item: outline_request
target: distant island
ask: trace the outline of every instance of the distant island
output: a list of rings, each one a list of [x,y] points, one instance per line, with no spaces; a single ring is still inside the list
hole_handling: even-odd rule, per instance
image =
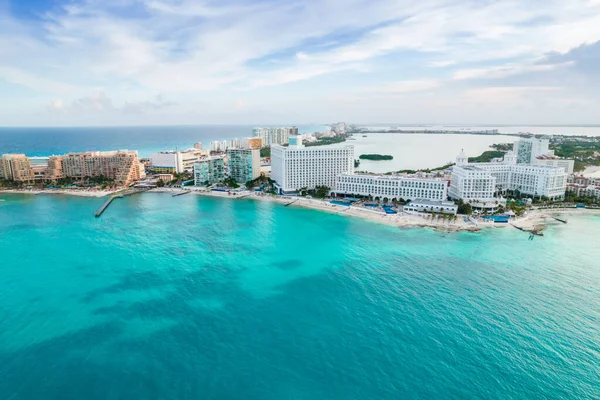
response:
[[[371,154],[364,154],[359,156],[360,159],[367,160],[379,161],[384,160],[393,160],[393,156],[389,155]]]

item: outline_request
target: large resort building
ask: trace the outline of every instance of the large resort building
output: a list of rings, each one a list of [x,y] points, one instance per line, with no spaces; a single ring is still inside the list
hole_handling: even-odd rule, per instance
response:
[[[337,195],[343,195],[367,197],[392,200],[403,200],[420,199],[432,201],[445,201],[447,198],[447,181],[436,178],[426,178],[410,177],[402,175],[382,175],[360,174],[346,174],[338,175],[334,192]]]
[[[34,183],[38,181],[56,181],[66,177],[82,180],[91,177],[102,177],[114,180],[117,186],[126,186],[141,179],[142,167],[139,162],[137,152],[135,151],[119,150],[121,151],[69,153],[63,156],[39,157],[29,158],[22,154],[4,154],[0,160],[0,178],[25,183]]]
[[[513,152],[508,152],[501,162],[479,163],[469,163],[466,155],[462,153],[458,156],[456,164],[453,168],[449,192],[451,198],[463,200],[476,208],[487,209],[493,209],[506,202],[503,198],[496,196],[504,194],[508,191],[517,191],[523,194],[540,198],[545,197],[552,200],[564,199],[566,189],[567,173],[563,167],[557,167],[542,165],[523,164],[518,163],[518,156]]]
[[[354,145],[342,145],[327,147],[304,147],[300,135],[289,138],[289,146],[273,145],[271,149],[271,177],[276,183],[276,188],[280,194],[296,193],[300,190],[310,190],[323,185],[331,189],[335,188],[337,177],[341,174],[351,174],[354,170]]]

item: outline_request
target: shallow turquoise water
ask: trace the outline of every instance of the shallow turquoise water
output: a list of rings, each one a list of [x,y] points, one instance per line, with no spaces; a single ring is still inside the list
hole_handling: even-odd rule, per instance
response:
[[[482,233],[444,234],[422,229],[400,230],[355,219],[253,201],[147,194],[116,200],[101,219],[92,216],[104,199],[0,195],[0,253],[0,399],[397,399],[401,398],[600,399],[600,217],[570,217],[569,224],[551,227],[544,238],[528,241],[525,234],[505,228]]]

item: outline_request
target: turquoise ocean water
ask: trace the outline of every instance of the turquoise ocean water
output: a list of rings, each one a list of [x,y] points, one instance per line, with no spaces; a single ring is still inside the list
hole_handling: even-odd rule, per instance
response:
[[[544,237],[529,241],[524,233],[501,228],[485,233],[441,233],[423,229],[403,230],[321,212],[252,201],[149,194],[116,200],[101,219],[92,216],[103,199],[8,195],[0,195],[0,339],[0,399],[467,399],[600,399],[600,217],[571,217],[568,225],[551,226]]]

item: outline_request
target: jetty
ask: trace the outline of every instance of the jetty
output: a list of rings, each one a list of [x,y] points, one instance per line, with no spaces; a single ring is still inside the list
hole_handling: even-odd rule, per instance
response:
[[[568,222],[566,219],[561,219],[557,217],[551,216],[550,217],[554,219],[555,219],[555,220],[565,224]]]
[[[290,202],[285,204],[284,206],[286,206],[286,207],[291,205],[297,202],[299,200],[297,199],[294,200]]]
[[[107,199],[105,203],[96,211],[95,216],[96,218],[100,217],[103,213],[117,197],[122,197],[122,195],[114,195]]]
[[[519,230],[530,234],[529,240],[532,240],[534,236],[544,236],[543,231],[546,227],[542,225],[537,225],[532,228],[534,229],[526,229],[510,223],[510,225]]]
[[[95,216],[96,218],[100,217],[116,198],[122,198],[136,194],[142,193],[150,189],[148,188],[137,188],[133,189],[129,189],[122,192],[114,195],[107,199],[105,203],[96,211]]]
[[[191,193],[191,190],[184,190],[186,191],[181,191],[183,192],[173,194],[172,197],[175,197],[185,195]]]

